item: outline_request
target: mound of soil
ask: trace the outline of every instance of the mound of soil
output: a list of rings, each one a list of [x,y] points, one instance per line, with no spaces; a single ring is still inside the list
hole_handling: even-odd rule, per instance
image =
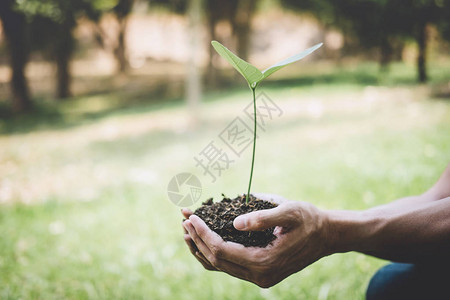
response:
[[[213,198],[208,199],[207,201],[202,203],[202,206],[195,210],[194,214],[201,218],[206,223],[209,228],[217,233],[226,241],[231,241],[243,244],[246,247],[250,246],[265,247],[277,237],[273,233],[274,227],[261,231],[239,231],[234,228],[233,223],[234,220],[237,216],[258,210],[274,208],[277,204],[263,200],[258,199],[250,194],[248,204],[246,204],[246,195],[239,196],[234,199],[227,198],[223,195],[223,200],[219,202],[213,202]]]

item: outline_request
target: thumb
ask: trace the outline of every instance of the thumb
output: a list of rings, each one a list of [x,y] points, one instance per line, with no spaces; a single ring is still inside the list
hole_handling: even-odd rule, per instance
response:
[[[272,227],[288,225],[290,221],[288,214],[286,214],[285,208],[282,204],[276,207],[271,209],[267,209],[251,212],[247,214],[239,216],[234,220],[233,225],[237,230],[246,231],[261,231]]]

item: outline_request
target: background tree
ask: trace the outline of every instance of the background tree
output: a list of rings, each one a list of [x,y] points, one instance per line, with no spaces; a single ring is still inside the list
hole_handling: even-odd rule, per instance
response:
[[[126,55],[126,50],[125,37],[127,26],[128,17],[131,11],[133,4],[134,0],[119,0],[118,4],[113,8],[114,14],[115,14],[119,24],[119,29],[117,41],[117,46],[114,52],[116,59],[118,63],[118,70],[120,73],[124,73],[128,66],[128,61]]]
[[[251,23],[254,15],[256,11],[257,0],[240,0],[233,16],[231,16],[230,20],[235,38],[236,38],[236,51],[239,57],[247,61],[249,56],[249,51],[251,28]]]
[[[215,0],[205,0],[203,3],[209,37],[206,41],[205,47],[207,47],[209,54],[209,60],[205,76],[208,86],[213,87],[217,85],[219,75],[214,66],[214,62],[217,57],[216,53],[210,45],[210,40],[217,40],[224,42],[217,34],[217,25],[221,22],[227,22],[231,29],[231,34],[227,42],[232,42],[232,44],[226,43],[228,47],[234,50],[238,55],[244,59],[248,59],[250,42],[251,26],[252,19],[256,12],[257,8],[258,0],[229,0],[225,1]],[[150,4],[163,6],[173,12],[186,15],[189,1],[175,0],[151,0]]]
[[[186,80],[186,94],[187,102],[191,112],[191,119],[194,125],[198,122],[198,107],[201,99],[202,91],[202,86],[201,73],[199,63],[198,54],[201,47],[200,36],[202,24],[203,8],[203,0],[190,0],[188,5],[189,27],[189,50],[188,73]]]
[[[439,25],[444,32],[449,19],[450,4],[448,0],[410,0],[404,1],[370,0],[361,1],[357,0],[307,0],[303,1],[284,0],[280,1],[286,6],[301,11],[311,13],[324,23],[337,28],[348,34],[352,34],[357,42],[365,48],[379,48],[379,60],[380,64],[384,70],[395,53],[401,51],[404,42],[409,39],[414,40],[418,45],[417,67],[418,81],[423,82],[427,81],[426,63],[427,45],[428,41],[427,28],[432,24]]]
[[[132,10],[134,0],[118,0],[112,8],[108,9],[113,2],[107,6],[99,7],[93,10],[88,10],[88,16],[94,23],[94,28],[97,41],[102,48],[111,52],[115,57],[117,65],[117,72],[122,74],[126,72],[129,66],[127,57],[126,40],[126,33],[128,25],[128,18]],[[114,36],[109,35],[107,31],[101,26],[101,17],[106,13],[112,13],[117,21],[117,29]]]
[[[226,21],[230,23],[238,8],[238,0],[221,1],[219,0],[207,0],[205,6],[206,6],[205,10],[207,18],[206,17],[209,36],[209,40],[220,40],[217,35],[216,28],[218,23],[222,21]],[[212,48],[208,42],[209,55],[209,59],[206,74],[207,85],[213,87],[217,85],[218,79],[219,74],[214,66],[214,62],[217,58],[217,52]]]
[[[35,45],[40,49],[48,52],[48,57],[55,63],[56,69],[56,98],[63,99],[71,96],[71,80],[72,76],[70,67],[70,63],[74,52],[76,43],[74,35],[74,30],[77,25],[77,19],[82,16],[88,16],[99,15],[105,11],[117,5],[117,0],[96,0],[92,1],[76,0],[68,0],[64,1],[52,0],[45,1],[33,0],[23,0],[17,3],[17,9],[25,14],[32,25],[33,34],[32,34]]]
[[[382,49],[388,47],[385,52],[391,50],[393,45],[393,41],[400,39],[410,39],[415,41],[417,45],[418,53],[416,61],[417,67],[417,77],[419,82],[426,82],[428,78],[427,66],[428,33],[430,25],[436,25],[450,22],[448,16],[450,8],[450,1],[446,0],[439,1],[431,0],[386,1],[384,0],[370,0],[370,5],[367,10],[363,10],[366,20],[361,20],[355,24],[354,28],[358,33],[358,37],[363,41],[369,30],[379,30],[379,42]],[[375,15],[373,12],[368,11],[372,9],[379,11],[379,16],[372,26],[367,26],[365,31],[362,27],[366,24],[370,14]],[[349,3],[353,5],[359,1],[345,0],[337,0],[336,3],[340,8],[343,14],[346,6],[345,3]],[[354,11],[348,16],[353,20],[362,18],[356,16],[358,12]]]
[[[210,36],[210,40],[222,40],[217,35],[216,31],[218,22],[225,21],[230,25],[232,33],[230,38],[234,43],[234,45],[226,45],[234,50],[236,54],[244,60],[248,60],[250,43],[251,25],[252,19],[256,12],[258,1],[256,0],[231,0],[227,1],[213,0],[206,0],[206,11],[208,27],[208,31]],[[214,66],[214,61],[217,56],[214,50],[208,43],[210,57],[207,72],[207,76],[208,84],[213,86],[217,84],[218,75]]]
[[[379,53],[378,57],[380,65],[382,71],[387,69],[388,65],[392,60],[396,49],[402,49],[404,38],[407,34],[410,27],[412,26],[410,18],[406,18],[401,12],[401,1],[368,0],[370,1],[338,0],[334,3],[336,14],[350,22],[348,33],[349,31],[358,41],[361,46],[366,49],[377,48]]]
[[[26,19],[24,14],[15,9],[15,0],[2,0],[0,3],[0,17],[5,35],[8,42],[8,48],[10,64],[12,71],[12,75],[10,83],[12,92],[12,106],[14,111],[19,112],[29,111],[32,107],[28,86],[25,74],[25,68],[28,61],[29,49],[27,30],[28,30]]]
[[[33,41],[36,41],[35,47],[41,50],[44,49],[49,52],[47,56],[55,63],[56,69],[56,97],[61,99],[69,97],[71,93],[70,90],[71,78],[70,61],[74,50],[75,42],[73,31],[76,25],[75,17],[78,11],[77,6],[81,4],[81,0],[76,0],[62,1],[52,0],[43,2],[36,0],[25,0],[17,3],[17,9],[23,12],[27,17],[32,26],[31,26]]]

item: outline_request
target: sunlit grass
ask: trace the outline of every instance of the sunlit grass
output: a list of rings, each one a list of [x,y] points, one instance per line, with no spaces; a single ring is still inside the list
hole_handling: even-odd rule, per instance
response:
[[[230,196],[245,192],[250,168],[250,153],[249,149],[229,167],[214,184],[195,165],[193,158],[212,140],[219,142],[217,135],[237,116],[244,118],[243,109],[251,102],[246,89],[206,94],[199,125],[193,127],[187,110],[180,101],[159,105],[150,104],[110,111],[108,107],[109,94],[81,98],[58,107],[59,120],[36,128],[31,124],[21,130],[0,136],[0,267],[0,299],[34,298],[45,299],[103,299],[132,298],[155,299],[259,299],[263,298],[328,299],[362,299],[369,277],[385,262],[356,253],[341,254],[325,258],[269,290],[265,290],[220,273],[204,271],[189,253],[182,240],[179,209],[167,200],[166,189],[171,176],[184,171],[194,172],[203,183],[203,199],[212,196],[218,198],[222,192]],[[261,88],[283,111],[283,115],[269,122],[265,132],[260,131],[257,148],[253,191],[277,193],[294,200],[305,200],[327,209],[363,209],[404,196],[423,192],[438,176],[450,159],[450,102],[443,99],[431,99],[422,87],[366,87],[359,83],[300,85],[285,83],[282,88],[270,83]],[[94,119],[85,118],[87,114],[96,114]]]

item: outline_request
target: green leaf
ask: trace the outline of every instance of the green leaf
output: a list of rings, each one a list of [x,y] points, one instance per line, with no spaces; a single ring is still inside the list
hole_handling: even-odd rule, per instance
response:
[[[291,64],[297,61],[302,59],[313,52],[319,48],[324,44],[320,43],[300,53],[290,57],[271,66],[263,71],[263,77],[261,81],[280,69],[287,65]]]
[[[253,88],[263,79],[263,75],[259,69],[247,62],[243,60],[234,54],[228,49],[218,42],[213,40],[211,43],[214,48],[218,53],[221,56],[231,64],[247,81],[250,87]]]
[[[305,57],[321,47],[323,43],[318,44],[300,53],[290,57],[271,66],[262,72],[254,66],[238,57],[220,43],[216,41],[212,41],[211,43],[215,50],[235,68],[247,81],[251,89],[253,89],[263,80],[272,74],[285,66],[293,63]]]

